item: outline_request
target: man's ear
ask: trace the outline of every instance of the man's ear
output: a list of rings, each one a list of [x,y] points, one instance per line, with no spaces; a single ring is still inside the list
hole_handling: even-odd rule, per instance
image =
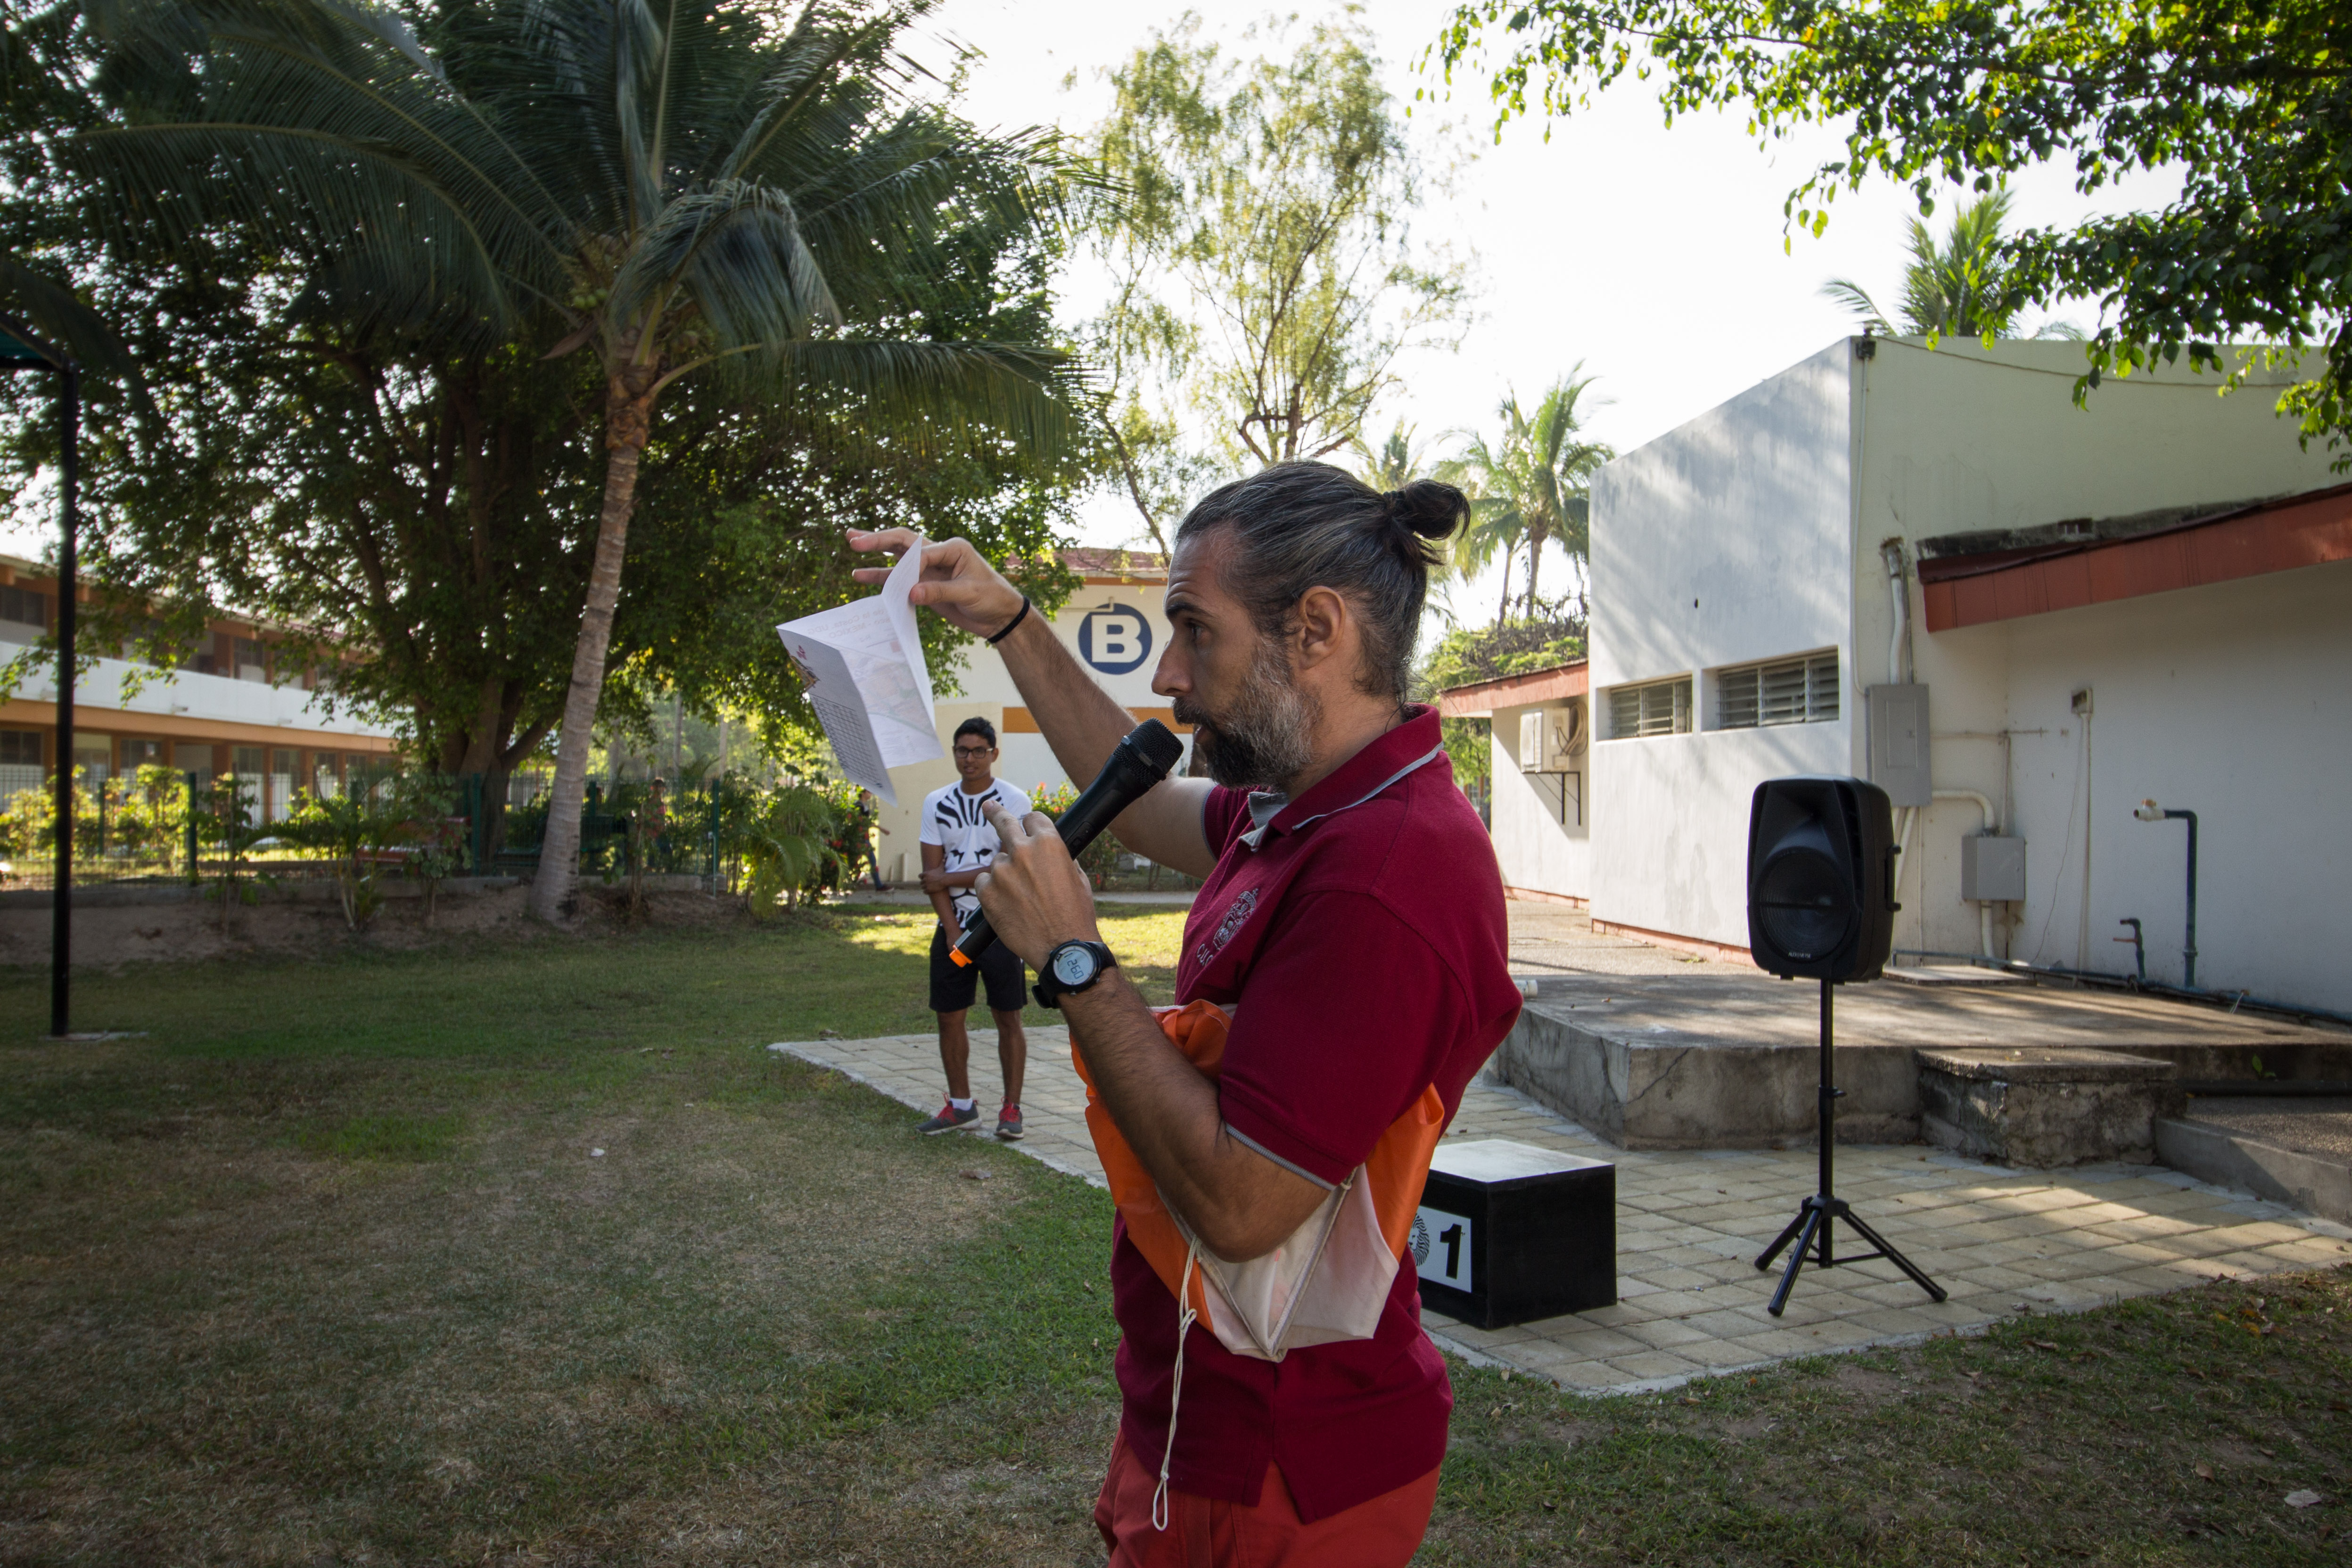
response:
[[[1351,656],[1359,632],[1347,598],[1327,586],[1310,587],[1298,601],[1294,612],[1293,645],[1299,670],[1303,673],[1343,653]]]

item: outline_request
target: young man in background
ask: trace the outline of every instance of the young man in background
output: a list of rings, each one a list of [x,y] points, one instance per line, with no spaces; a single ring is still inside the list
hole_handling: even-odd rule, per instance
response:
[[[929,956],[929,1006],[938,1014],[941,1059],[948,1084],[946,1103],[937,1114],[919,1124],[919,1131],[934,1135],[974,1125],[981,1116],[969,1082],[967,1015],[982,983],[996,1026],[1004,1091],[994,1133],[1000,1139],[1017,1141],[1024,1134],[1019,1101],[1025,1064],[1025,1040],[1020,1017],[1027,997],[1022,960],[1006,943],[994,943],[973,966],[957,966],[949,953],[981,906],[973,884],[999,851],[999,835],[984,816],[987,807],[996,805],[1020,818],[1032,809],[1027,794],[993,778],[992,766],[998,755],[995,729],[987,720],[973,716],[957,727],[951,751],[961,779],[928,795],[921,805],[919,841],[923,865],[922,884],[940,916]]]

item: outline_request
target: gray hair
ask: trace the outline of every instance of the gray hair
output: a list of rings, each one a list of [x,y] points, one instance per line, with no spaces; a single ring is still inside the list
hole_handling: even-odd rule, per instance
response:
[[[1317,461],[1279,464],[1213,490],[1192,507],[1177,529],[1177,543],[1222,527],[1232,526],[1244,566],[1229,573],[1224,587],[1244,603],[1263,636],[1285,638],[1294,626],[1297,603],[1311,587],[1328,587],[1349,601],[1362,627],[1363,656],[1357,685],[1368,695],[1404,700],[1431,568],[1443,559],[1433,544],[1452,536],[1468,517],[1468,501],[1455,486],[1422,478],[1383,494],[1339,467]]]

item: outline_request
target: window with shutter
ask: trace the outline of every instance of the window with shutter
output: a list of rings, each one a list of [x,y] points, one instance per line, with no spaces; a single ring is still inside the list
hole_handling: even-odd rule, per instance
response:
[[[1725,671],[1717,681],[1718,701],[1717,727],[1727,729],[1754,727],[1759,724],[1760,686],[1758,667]]]
[[[1718,677],[1717,727],[1730,729],[1832,720],[1839,716],[1839,654],[1831,652],[1725,670]]]
[[[1689,732],[1691,728],[1691,680],[1688,676],[1614,688],[1610,693],[1611,738],[1625,738]]]
[[[37,636],[47,633],[48,620],[48,595],[15,585],[0,585],[0,622],[18,630],[17,636],[28,632]]]

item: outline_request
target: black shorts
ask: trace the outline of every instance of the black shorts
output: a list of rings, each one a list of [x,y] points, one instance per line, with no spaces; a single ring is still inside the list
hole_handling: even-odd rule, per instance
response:
[[[937,1013],[961,1012],[972,1007],[981,980],[985,978],[987,1002],[991,1011],[1019,1011],[1027,998],[1024,967],[1018,956],[1001,941],[992,944],[974,965],[960,966],[951,957],[944,926],[935,926],[929,958],[929,1008]]]

